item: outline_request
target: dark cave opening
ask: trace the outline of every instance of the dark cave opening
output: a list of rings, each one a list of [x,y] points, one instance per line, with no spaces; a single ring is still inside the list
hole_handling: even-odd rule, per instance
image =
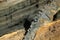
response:
[[[26,32],[25,31],[25,36],[27,34],[29,27],[30,29],[31,22],[32,21],[30,21],[26,18],[24,23],[24,27]]]
[[[53,21],[60,19],[60,9],[53,17]]]
[[[38,8],[39,6],[37,3],[36,7]]]

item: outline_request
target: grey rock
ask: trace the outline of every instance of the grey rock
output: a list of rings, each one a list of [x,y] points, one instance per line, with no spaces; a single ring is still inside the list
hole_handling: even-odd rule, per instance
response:
[[[12,31],[12,30],[15,31],[15,30],[19,30],[19,29],[25,29],[25,27],[24,27],[25,17],[28,21],[31,22],[31,25],[29,26],[29,29],[27,31],[25,30],[27,32],[23,40],[33,40],[34,38],[36,30],[39,28],[40,26],[44,25],[50,22],[53,21],[53,17],[56,13],[52,13],[51,10],[55,10],[58,11],[59,6],[56,4],[56,0],[23,0],[18,2],[18,0],[17,1],[15,0],[16,2],[15,2],[14,3],[12,2],[12,4],[9,3],[8,5],[7,2],[9,2],[8,0],[7,2],[6,1],[4,6],[2,5],[2,6],[0,6],[0,36],[1,36],[7,33],[9,33],[10,31]],[[17,3],[16,2],[17,2]],[[15,3],[15,4],[14,4]],[[0,4],[1,5],[1,4]],[[6,4],[7,4],[7,5]],[[27,24],[26,25],[27,25]]]

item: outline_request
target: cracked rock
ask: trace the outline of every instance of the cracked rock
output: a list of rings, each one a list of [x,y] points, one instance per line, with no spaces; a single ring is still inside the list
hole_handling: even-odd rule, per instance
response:
[[[42,26],[54,21],[59,20],[60,20],[60,14],[59,9],[60,11],[60,4],[59,6],[60,0],[7,0],[4,2],[3,3],[4,0],[1,0],[0,3],[1,7],[0,5],[0,37],[4,38],[2,36],[9,34],[10,36],[10,33],[17,32],[19,30],[23,29],[22,32],[24,30],[23,36],[25,36],[21,38],[21,40],[36,40],[34,39],[36,35],[37,34],[35,34],[38,29]],[[5,39],[8,40],[20,40],[19,38],[21,37],[14,39],[15,37],[16,36],[12,37],[12,39]],[[56,30],[51,31],[53,32]],[[3,40],[2,38],[1,40]],[[58,3],[58,1],[59,1],[59,2]],[[53,29],[54,29],[54,28],[53,27]],[[49,28],[49,30],[50,30],[50,29]],[[18,35],[18,34],[17,33],[17,35]],[[50,39],[49,38],[49,40],[50,40]]]

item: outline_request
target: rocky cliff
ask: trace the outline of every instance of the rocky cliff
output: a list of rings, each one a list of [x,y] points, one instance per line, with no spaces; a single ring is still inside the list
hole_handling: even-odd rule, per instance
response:
[[[40,38],[40,36],[38,36],[38,38],[37,37],[35,37],[36,35],[42,35],[39,33],[39,34],[36,34],[36,30],[37,32],[40,31],[38,29],[41,28],[43,25],[46,25],[46,24],[49,25],[48,23],[53,22],[54,21],[60,20],[60,4],[59,3],[60,3],[60,0],[0,0],[0,4],[1,6],[0,6],[0,37],[1,37],[0,39],[2,40],[4,40],[4,38],[5,38],[5,40],[36,40],[36,39],[39,39],[39,40],[44,40],[44,39],[39,39]],[[14,36],[11,36],[11,38],[10,38],[10,35],[14,35]],[[7,37],[5,38],[5,35],[7,35]],[[20,30],[22,30],[22,32],[20,32]],[[41,30],[44,30],[45,28]],[[45,40],[48,40],[48,39],[45,39]],[[19,35],[18,37],[17,35]],[[20,38],[20,36],[22,37]],[[19,31],[17,32],[17,31]],[[22,33],[20,34],[20,33]],[[49,34],[49,35],[51,35]],[[34,38],[36,38],[34,39]],[[60,22],[60,21],[59,22]],[[53,26],[53,25],[52,26]],[[23,29],[23,30],[22,29]],[[38,30],[38,31],[37,30]],[[18,32],[19,32],[19,33]],[[42,32],[41,32],[42,33]],[[45,34],[44,35],[45,35]],[[17,38],[16,38],[17,37]],[[16,38],[16,39],[15,39]],[[50,40],[50,39],[49,39]],[[53,39],[52,39],[53,40]],[[56,40],[57,40],[57,39]]]

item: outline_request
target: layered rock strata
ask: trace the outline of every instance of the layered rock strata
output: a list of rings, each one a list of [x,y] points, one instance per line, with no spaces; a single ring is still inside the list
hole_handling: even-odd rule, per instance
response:
[[[59,0],[7,0],[8,1],[2,2],[0,3],[1,6],[0,6],[0,36],[1,36],[7,33],[9,33],[17,30],[20,30],[20,29],[25,29],[26,33],[25,33],[25,37],[23,38],[23,40],[33,40],[34,38],[36,30],[41,26],[53,21],[53,20],[55,20],[55,18],[54,15],[59,14],[60,15],[59,13],[57,13],[60,10],[60,5],[59,4],[60,1]],[[60,16],[57,15],[59,18],[56,17],[56,19],[60,19]],[[59,2],[58,2],[59,1]]]

